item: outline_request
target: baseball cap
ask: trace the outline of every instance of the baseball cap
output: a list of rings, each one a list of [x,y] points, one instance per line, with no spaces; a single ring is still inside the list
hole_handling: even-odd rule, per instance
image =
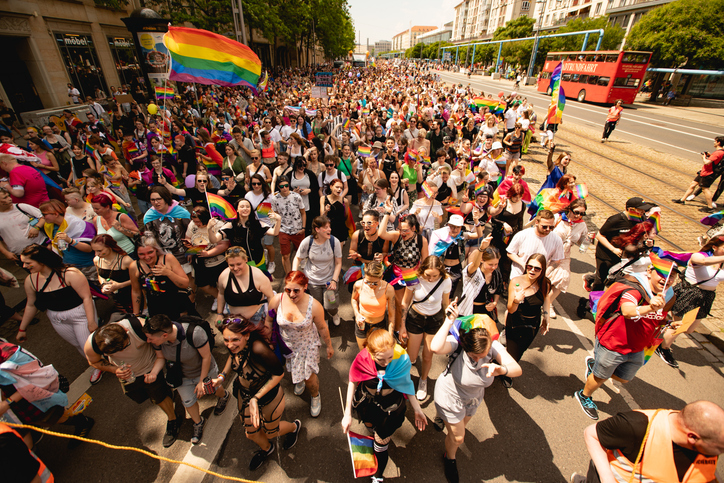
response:
[[[451,138],[448,136],[444,136],[443,138],[443,142],[451,142]]]
[[[493,150],[496,149],[502,149],[503,147],[501,143],[502,142],[494,142],[492,145],[491,149]]]
[[[448,224],[453,226],[462,227],[464,223],[463,217],[459,215],[452,215],[449,219]]]
[[[634,197],[627,200],[626,204],[626,208],[633,208],[643,210],[645,213],[656,205],[646,202],[640,197]]]

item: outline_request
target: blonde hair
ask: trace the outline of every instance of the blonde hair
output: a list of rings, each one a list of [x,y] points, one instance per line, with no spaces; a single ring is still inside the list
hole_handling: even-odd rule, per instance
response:
[[[384,265],[380,262],[376,261],[371,261],[365,265],[365,275],[368,275],[372,277],[378,278],[382,278],[384,273],[385,269]]]

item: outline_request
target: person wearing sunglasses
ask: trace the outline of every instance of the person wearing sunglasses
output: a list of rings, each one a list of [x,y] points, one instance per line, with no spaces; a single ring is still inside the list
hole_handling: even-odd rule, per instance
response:
[[[532,254],[542,254],[546,257],[547,265],[553,268],[564,258],[563,243],[560,237],[552,233],[555,226],[555,216],[552,211],[545,209],[539,211],[535,219],[535,225],[519,232],[514,236],[506,249],[508,256],[512,263],[510,274],[511,280],[526,273],[526,261]]]
[[[268,167],[262,163],[262,159],[259,150],[254,149],[251,153],[251,163],[246,167],[245,187],[248,191],[253,190],[253,186],[251,184],[251,179],[258,174],[266,183],[270,183],[272,180],[272,175],[269,167]]]
[[[226,260],[228,267],[220,275],[217,282],[218,292],[216,313],[217,319],[221,319],[222,310],[228,303],[229,309],[232,313],[239,314],[257,324],[262,324],[266,313],[265,303],[272,298],[274,294],[269,277],[260,269],[249,264],[249,255],[243,247],[233,246],[226,251]]]
[[[505,321],[506,349],[516,362],[520,361],[525,351],[529,348],[539,331],[545,336],[549,329],[550,295],[552,284],[545,274],[547,267],[546,258],[543,254],[537,253],[527,257],[524,274],[513,278],[509,284],[507,309],[508,313]],[[504,375],[500,377],[506,389],[512,387],[512,380],[509,375]]]
[[[550,318],[557,318],[552,305],[555,299],[559,296],[561,292],[566,293],[570,282],[571,247],[574,245],[580,245],[588,236],[588,231],[584,217],[586,213],[587,206],[585,201],[579,198],[572,201],[568,206],[565,212],[562,213],[553,233],[561,238],[563,245],[563,258],[558,266],[550,271],[547,275],[552,284],[552,289],[550,297],[551,306],[550,313]]]
[[[351,303],[355,317],[355,335],[359,350],[363,350],[367,335],[376,328],[381,328],[393,332],[395,324],[395,292],[391,285],[382,279],[384,272],[384,265],[379,261],[371,261],[364,265],[364,278],[355,282],[352,290]]]
[[[234,314],[220,321],[218,325],[229,353],[229,357],[218,378],[212,380],[216,386],[222,385],[231,375],[232,371],[238,375],[234,385],[234,395],[238,402],[239,416],[244,426],[246,437],[260,447],[251,458],[248,470],[253,471],[259,468],[275,449],[275,438],[285,436],[282,445],[283,450],[289,450],[296,444],[302,423],[298,419],[291,423],[283,420],[285,405],[285,398],[281,383],[284,373],[284,367],[271,348],[271,331],[263,324],[256,324],[240,314]]]
[[[309,390],[311,398],[310,413],[312,417],[317,418],[321,411],[321,398],[318,379],[321,339],[325,341],[327,358],[330,359],[334,353],[330,335],[323,308],[311,289],[312,296],[306,292],[309,287],[309,280],[303,272],[293,270],[287,274],[284,280],[284,291],[269,300],[269,313],[266,319],[266,325],[271,327],[275,313],[281,339],[291,352],[286,358],[286,368],[291,374],[295,395],[300,396],[304,393],[305,388]]]
[[[291,252],[293,244],[297,249],[303,240],[305,235],[306,213],[303,201],[300,194],[295,192],[291,191],[289,179],[283,176],[278,179],[279,192],[275,193],[270,197],[271,205],[273,211],[280,214],[282,218],[279,239],[279,243],[282,257],[282,261],[285,273],[288,273],[292,268]]]
[[[207,206],[206,192],[215,194],[219,191],[210,185],[210,179],[208,173],[197,172],[195,178],[194,187],[181,189],[171,185],[165,177],[159,177],[159,182],[173,194],[179,196],[191,199],[193,207],[202,206]]]

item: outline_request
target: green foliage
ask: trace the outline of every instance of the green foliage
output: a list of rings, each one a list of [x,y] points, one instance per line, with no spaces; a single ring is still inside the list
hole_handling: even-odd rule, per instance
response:
[[[521,38],[529,37],[533,35],[533,27],[535,20],[527,16],[523,16],[516,19],[509,21],[505,26],[497,28],[493,36],[493,40],[501,40]]]
[[[430,44],[419,43],[413,47],[406,49],[404,56],[406,58],[413,58],[436,59],[442,57],[442,47],[451,46],[451,42],[442,41],[438,41]]]
[[[626,50],[652,51],[652,65],[660,67],[716,68],[721,68],[724,57],[724,18],[721,13],[724,9],[724,0],[678,0],[648,12],[631,30],[627,39]]]
[[[128,4],[128,0],[94,0],[95,5],[100,7],[104,7],[119,11],[124,9]]]

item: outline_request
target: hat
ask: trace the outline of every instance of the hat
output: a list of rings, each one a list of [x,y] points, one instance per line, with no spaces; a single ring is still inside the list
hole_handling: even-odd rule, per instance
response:
[[[443,142],[451,142],[451,138],[448,136],[444,136],[443,138]]]
[[[643,210],[645,213],[656,205],[646,202],[640,197],[634,197],[627,200],[626,204],[626,208],[633,208]]]
[[[460,215],[452,215],[449,219],[448,224],[453,226],[462,227],[464,223],[463,217]]]
[[[379,149],[383,149],[384,147],[384,145],[379,141],[375,141],[372,146],[372,148]]]
[[[492,150],[497,149],[503,149],[501,142],[497,142],[497,141],[492,144]]]

